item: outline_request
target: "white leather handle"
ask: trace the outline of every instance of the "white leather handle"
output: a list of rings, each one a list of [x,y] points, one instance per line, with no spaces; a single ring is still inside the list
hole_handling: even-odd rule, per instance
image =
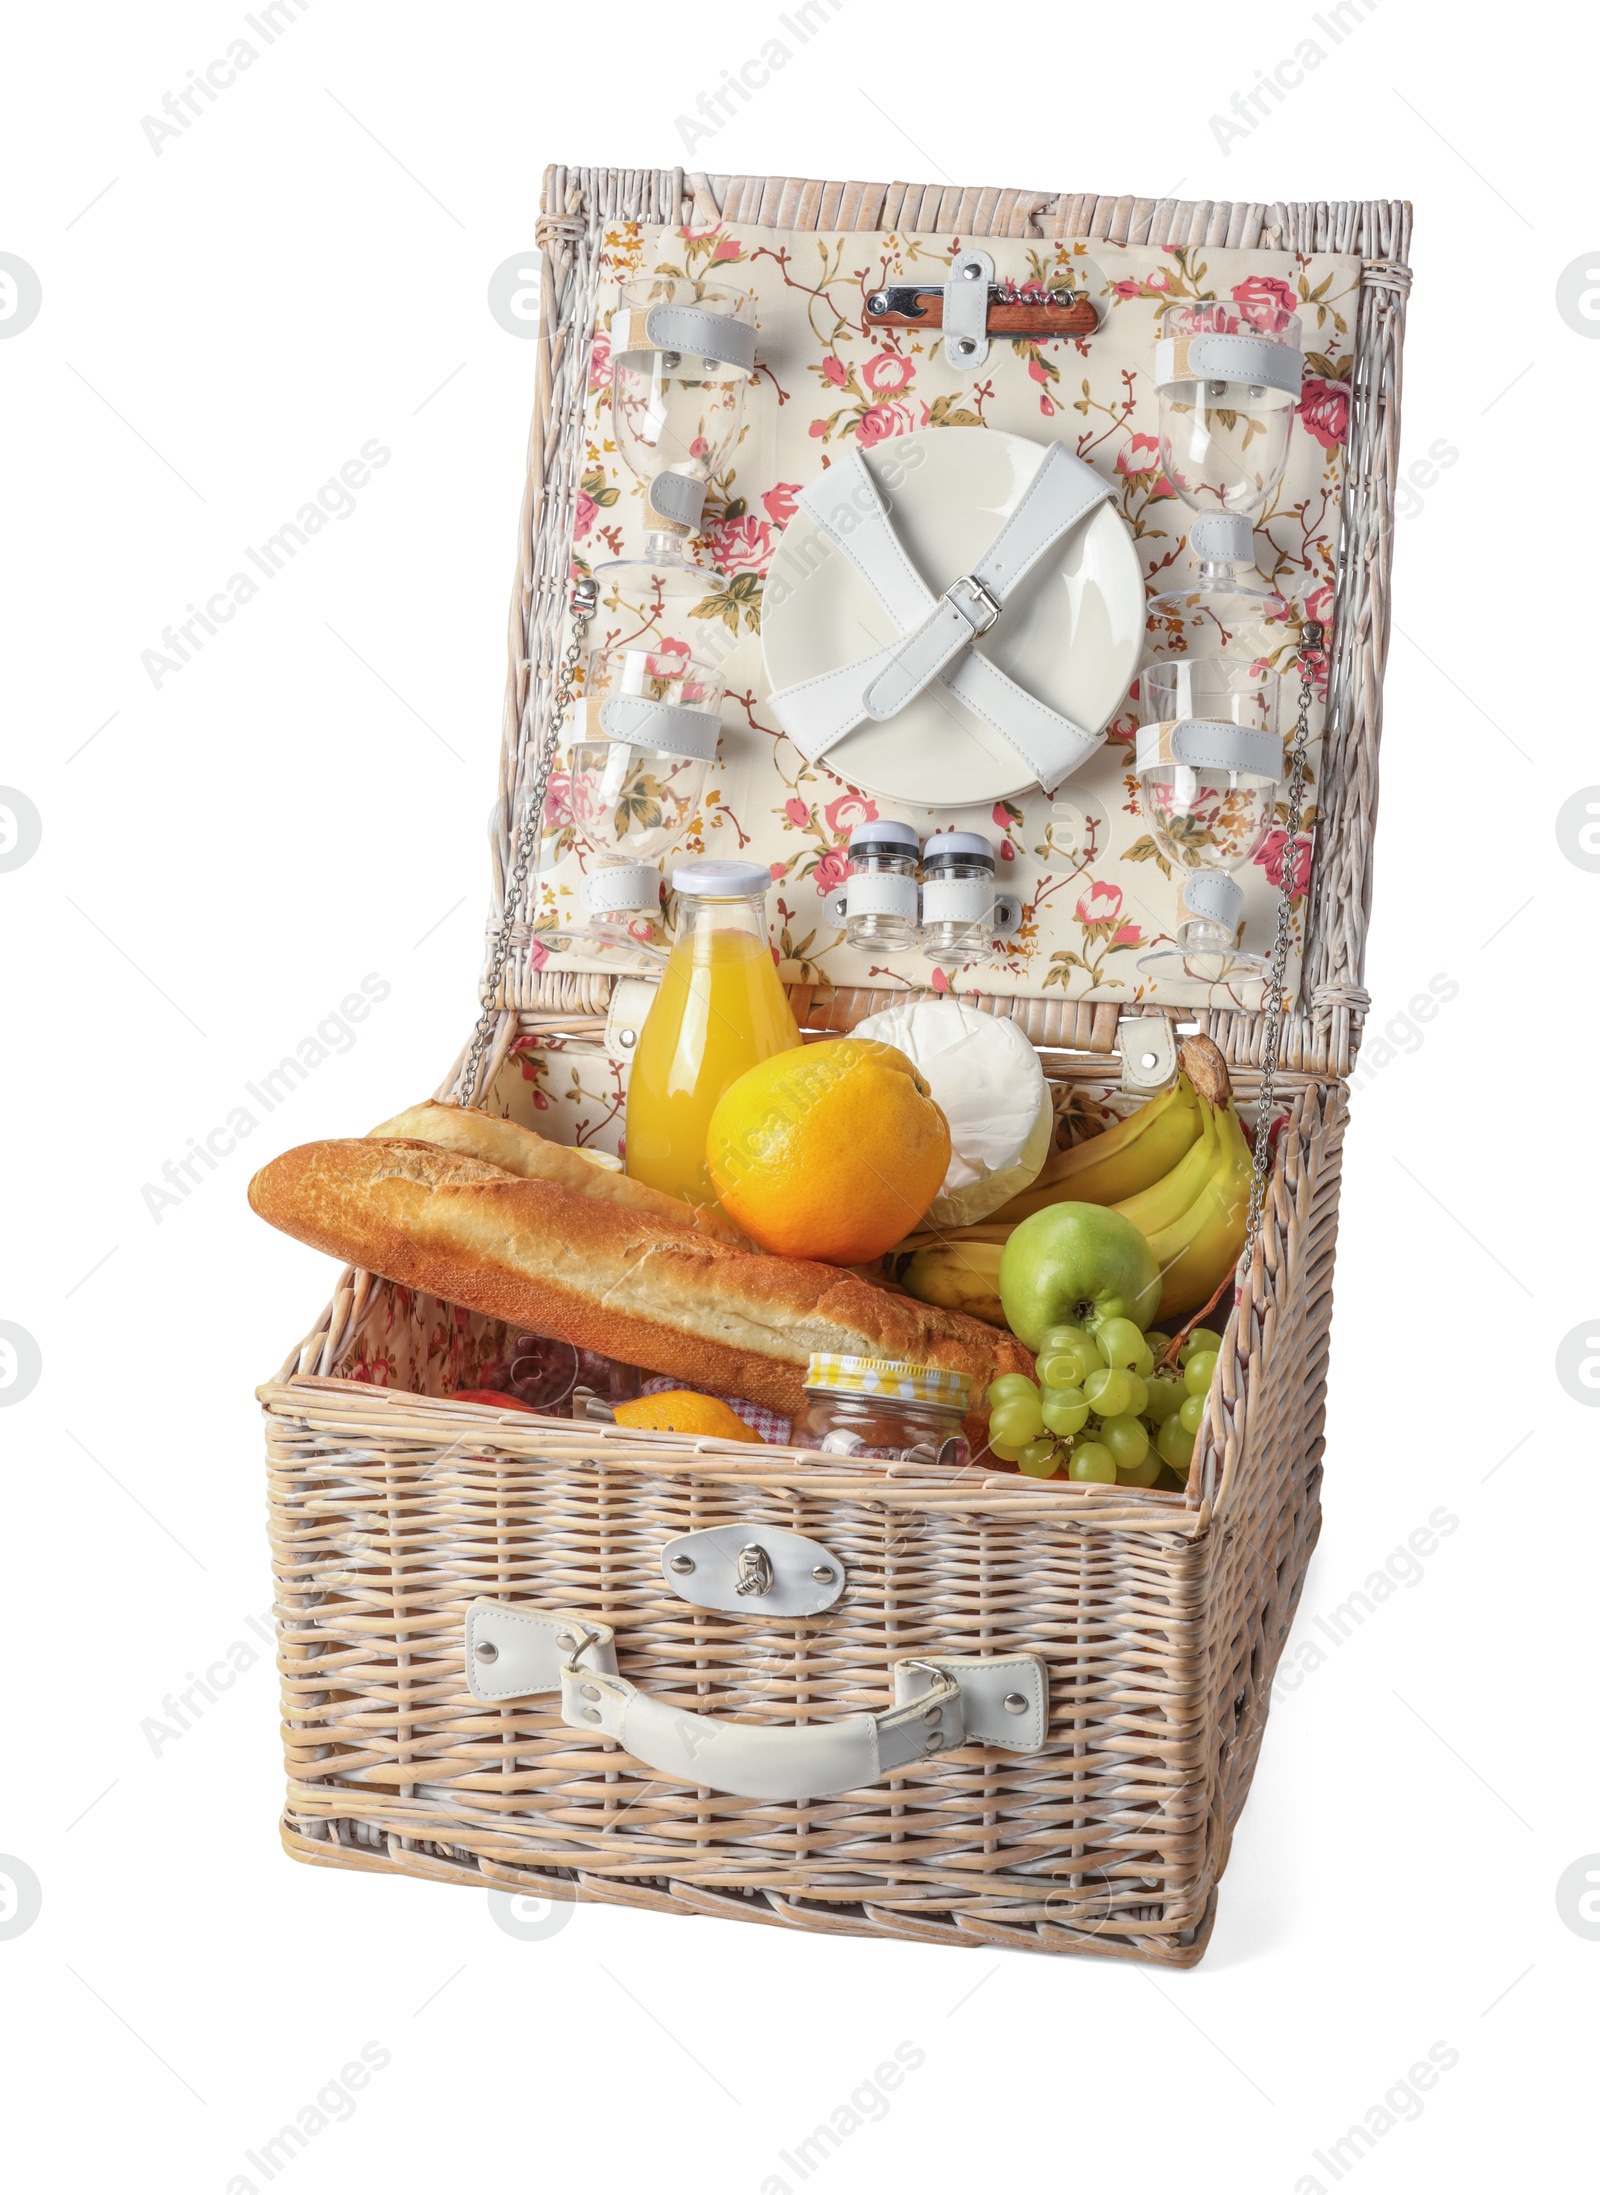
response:
[[[969,1745],[1023,1752],[1042,1747],[1047,1725],[1047,1674],[1043,1657],[1029,1653],[980,1658],[933,1655],[892,1665],[893,1704],[877,1711],[808,1725],[747,1723],[684,1710],[642,1691],[617,1671],[612,1627],[577,1615],[529,1611],[479,1600],[467,1612],[466,1662],[469,1687],[477,1699],[496,1701],[560,1691],[562,1721],[573,1730],[612,1739],[635,1759],[664,1778],[753,1800],[804,1801],[862,1789],[893,1770]]]

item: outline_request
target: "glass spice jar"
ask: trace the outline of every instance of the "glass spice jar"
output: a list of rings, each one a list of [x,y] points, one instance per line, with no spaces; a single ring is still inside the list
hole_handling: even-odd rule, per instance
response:
[[[909,949],[916,940],[919,914],[918,869],[920,850],[916,832],[909,825],[880,819],[855,826],[849,843],[845,905],[845,941],[856,950],[894,952]]]
[[[794,1445],[861,1459],[910,1460],[960,1467],[970,1461],[970,1448],[962,1429],[971,1382],[966,1374],[892,1360],[828,1354],[812,1354],[805,1379],[806,1410],[793,1429]]]
[[[988,957],[1000,932],[997,927],[996,855],[992,844],[980,834],[952,829],[932,834],[923,845],[922,935],[924,957],[937,962],[963,963]]]

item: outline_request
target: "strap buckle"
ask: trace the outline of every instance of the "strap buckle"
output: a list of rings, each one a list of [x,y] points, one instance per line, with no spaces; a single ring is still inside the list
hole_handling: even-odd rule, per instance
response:
[[[980,637],[988,632],[1001,616],[1002,603],[975,575],[970,573],[953,580],[941,599],[954,607],[970,626],[974,637]]]

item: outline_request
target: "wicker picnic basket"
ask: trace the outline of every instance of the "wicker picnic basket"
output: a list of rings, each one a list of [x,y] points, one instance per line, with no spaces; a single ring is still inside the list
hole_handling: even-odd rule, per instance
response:
[[[1221,1876],[1261,1743],[1270,1686],[1316,1538],[1345,1088],[1359,1038],[1394,500],[1410,209],[1401,203],[1230,205],[555,167],[545,181],[540,370],[514,597],[496,852],[496,921],[514,884],[518,820],[550,717],[566,635],[568,547],[582,454],[583,329],[598,242],[611,223],[683,221],[1339,251],[1361,259],[1325,741],[1324,796],[1299,995],[1280,1027],[1275,1090],[1289,1112],[1185,1494],[960,1476],[506,1414],[497,1420],[448,1399],[504,1341],[504,1330],[361,1272],[345,1272],[318,1324],[260,1396],[265,1403],[288,1792],[281,1834],[291,1856],[313,1863],[836,1932],[1100,1953],[1187,1967],[1204,1953]],[[464,1676],[466,1613],[484,1602],[589,1613],[614,1628],[620,1669],[679,1708],[773,1726],[812,1725],[883,1708],[893,1665],[921,1655],[1043,1656],[1049,1721],[1037,1751],[965,1745],[825,1801],[752,1801],[652,1774],[608,1738],[569,1727],[551,1697],[485,1705]],[[692,1606],[663,1580],[661,1550],[675,1535],[725,1524],[786,1529],[825,1544],[845,1567],[849,1589],[826,1615],[790,1619]],[[439,1093],[480,1100],[527,1043],[594,1051],[604,1043],[613,980],[531,967],[518,923],[489,1041],[464,1051]],[[1050,1077],[1096,1094],[1118,1084],[1116,1004],[995,997],[1041,1051]],[[1266,1037],[1261,1014],[1200,1012],[1247,1109],[1258,1095]],[[843,1032],[888,995],[796,985],[790,997],[803,1029]],[[373,1384],[374,1336],[419,1390]]]

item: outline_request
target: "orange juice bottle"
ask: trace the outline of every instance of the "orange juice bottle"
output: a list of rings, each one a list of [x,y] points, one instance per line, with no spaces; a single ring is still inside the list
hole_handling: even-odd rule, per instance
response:
[[[677,935],[631,1064],[626,1120],[625,1167],[634,1178],[699,1205],[716,1201],[704,1163],[710,1115],[728,1085],[771,1054],[799,1046],[800,1036],[772,958],[764,911],[770,872],[758,863],[698,859],[675,867],[671,881],[679,899]]]

